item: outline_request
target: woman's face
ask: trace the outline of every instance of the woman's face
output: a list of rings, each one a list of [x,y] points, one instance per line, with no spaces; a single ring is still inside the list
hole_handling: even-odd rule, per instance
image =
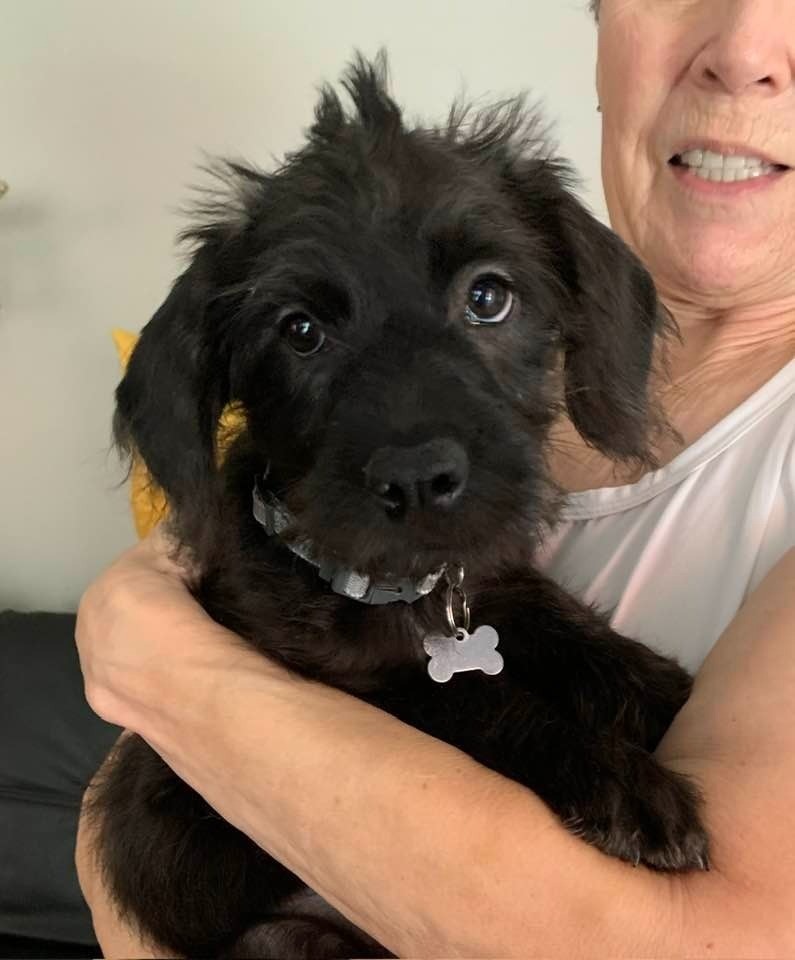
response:
[[[795,0],[601,0],[597,83],[603,123],[602,173],[612,225],[647,263],[665,297],[711,307],[757,305],[795,297],[795,170],[795,88]]]

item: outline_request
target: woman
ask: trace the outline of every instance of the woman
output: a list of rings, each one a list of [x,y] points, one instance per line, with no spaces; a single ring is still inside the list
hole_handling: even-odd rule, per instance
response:
[[[603,175],[612,224],[644,259],[681,328],[662,402],[684,442],[660,448],[661,469],[642,477],[622,474],[563,427],[554,470],[572,495],[567,514],[540,559],[558,578],[587,589],[588,598],[615,608],[617,626],[680,656],[698,672],[695,690],[657,752],[666,763],[701,782],[714,843],[712,872],[671,877],[609,859],[569,835],[532,793],[478,766],[460,753],[345,695],[286,675],[208,619],[190,598],[158,535],[125,554],[86,594],[79,614],[78,641],[89,700],[98,714],[141,733],[211,804],[370,933],[400,955],[792,955],[795,950],[795,722],[795,659],[789,651],[795,619],[795,275],[791,260],[795,210],[795,2],[780,0],[602,0],[599,10],[598,90],[603,120]],[[80,876],[106,956],[156,956],[117,920],[93,865],[84,828],[77,847]],[[360,858],[362,835],[369,839],[366,862]]]

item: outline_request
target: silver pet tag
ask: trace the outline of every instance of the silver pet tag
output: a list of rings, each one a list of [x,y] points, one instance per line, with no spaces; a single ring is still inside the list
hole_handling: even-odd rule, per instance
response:
[[[488,675],[497,675],[502,671],[504,664],[503,658],[496,648],[500,639],[497,632],[492,626],[482,625],[471,634],[459,627],[456,636],[429,635],[423,641],[424,650],[430,657],[427,667],[429,675],[435,682],[446,683],[457,673],[479,670]]]

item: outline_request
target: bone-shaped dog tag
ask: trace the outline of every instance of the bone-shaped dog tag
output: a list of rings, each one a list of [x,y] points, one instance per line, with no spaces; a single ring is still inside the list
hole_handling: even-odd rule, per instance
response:
[[[435,682],[444,683],[450,680],[454,674],[468,671],[479,670],[489,675],[496,675],[502,671],[504,664],[503,658],[496,648],[500,639],[497,632],[492,626],[484,625],[477,628],[471,635],[461,628],[456,636],[430,635],[423,640],[423,646],[430,659],[427,666],[429,675]]]

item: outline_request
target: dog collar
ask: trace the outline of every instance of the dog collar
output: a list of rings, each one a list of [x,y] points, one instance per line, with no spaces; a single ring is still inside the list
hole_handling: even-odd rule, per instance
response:
[[[269,491],[264,489],[256,477],[252,493],[253,515],[269,536],[276,537],[294,554],[316,568],[321,579],[328,582],[333,592],[369,605],[382,605],[398,601],[412,603],[433,591],[446,568],[442,567],[418,580],[407,578],[375,581],[367,575],[323,559],[318,559],[310,541],[306,540],[291,542],[281,539],[280,534],[293,523],[293,518],[286,506]]]

